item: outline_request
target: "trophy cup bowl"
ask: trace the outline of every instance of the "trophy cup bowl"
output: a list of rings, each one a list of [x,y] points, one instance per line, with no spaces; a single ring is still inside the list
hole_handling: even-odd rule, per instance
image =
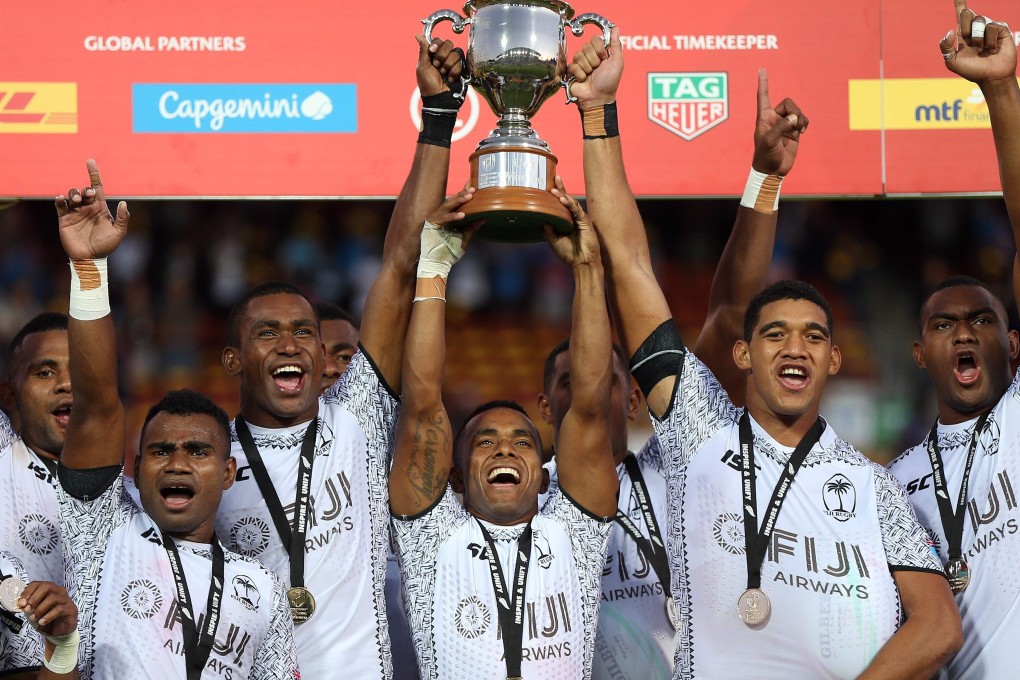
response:
[[[440,10],[423,20],[425,40],[432,42],[432,30],[441,21],[450,21],[458,35],[471,26],[461,84],[473,86],[499,118],[497,127],[480,143],[470,158],[470,184],[476,189],[474,197],[460,209],[467,215],[459,224],[462,228],[480,222],[478,237],[493,241],[530,242],[543,240],[545,224],[561,235],[573,229],[571,213],[549,191],[555,184],[557,158],[531,127],[531,119],[543,104],[562,84],[567,86],[568,102],[572,101],[566,76],[566,28],[579,37],[588,23],[600,25],[607,45],[613,25],[598,14],[583,14],[574,19],[574,10],[563,0],[470,0],[464,7],[465,17],[452,10]]]

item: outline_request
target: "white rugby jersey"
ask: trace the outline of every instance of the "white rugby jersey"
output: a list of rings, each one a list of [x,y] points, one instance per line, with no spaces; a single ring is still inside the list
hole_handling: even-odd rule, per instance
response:
[[[345,677],[366,680],[391,677],[392,668],[384,592],[389,518],[387,487],[388,443],[397,405],[366,355],[359,351],[337,383],[320,399],[315,457],[312,472],[311,501],[305,548],[305,585],[316,600],[316,611],[310,619],[294,628],[303,675],[314,680],[333,677],[341,668]],[[232,450],[238,469],[234,485],[225,492],[217,516],[217,533],[231,550],[258,560],[290,585],[290,561],[235,432],[232,436]],[[301,442],[309,423],[272,430],[248,425],[292,528]]]
[[[1020,514],[1016,493],[1020,490],[1020,385],[1017,376],[991,412],[980,436],[968,484],[968,501],[962,541],[963,558],[972,571],[968,588],[956,596],[963,623],[964,645],[947,666],[951,678],[1009,678],[1017,675],[1016,646],[1020,636]],[[948,546],[934,491],[926,438],[890,464],[889,470],[906,487],[921,523],[926,527],[943,561],[948,560]],[[937,441],[946,473],[949,496],[955,511],[969,447],[977,418],[955,425],[938,425]]]
[[[409,618],[422,680],[506,678],[506,669],[496,601],[489,564],[485,556],[486,542],[476,519],[464,509],[448,486],[445,494],[433,509],[413,518],[394,517],[393,522]],[[560,492],[532,520],[533,536],[532,557],[527,574],[521,676],[549,680],[589,679],[599,604],[599,583],[611,524],[585,512]],[[497,547],[504,577],[508,583],[513,579],[519,538],[528,524],[507,527],[485,524]]]
[[[664,525],[672,572],[672,589],[680,617],[674,678],[856,678],[900,625],[902,612],[891,570],[918,570],[942,573],[941,566],[912,510],[904,490],[884,469],[868,460],[826,426],[819,442],[811,449],[786,496],[763,562],[760,587],[771,600],[772,616],[763,626],[754,630],[737,617],[737,602],[747,583],[742,503],[738,423],[741,414],[708,369],[691,352],[685,353],[672,408],[663,421],[652,418],[661,449],[669,494]],[[757,492],[757,517],[762,517],[793,448],[781,446],[752,420]]]
[[[651,564],[642,553],[633,538],[614,520],[601,582],[601,604],[593,663],[592,680],[664,680],[672,677],[675,646],[675,632],[666,614],[666,595]],[[660,459],[657,440],[653,436],[636,456],[660,530],[665,540],[667,490]],[[616,468],[620,482],[619,509],[631,519],[646,539],[650,536],[625,465],[621,464]],[[555,458],[545,466],[550,472],[551,483],[548,494],[540,497],[541,508],[558,488],[557,468]]]
[[[98,498],[81,501],[58,489],[64,550],[68,558],[69,592],[79,609],[79,668],[82,680],[136,678],[151,680],[183,680],[186,676],[184,639],[174,577],[158,526],[123,491],[123,473]],[[201,678],[208,680],[236,680],[243,678],[266,680],[300,680],[290,612],[283,584],[268,570],[254,560],[224,550],[225,563],[222,605],[214,645]],[[212,555],[210,546],[176,540],[199,631],[202,627],[211,577]]]
[[[43,637],[28,622],[23,614],[14,614],[22,623],[20,632],[16,633],[0,618],[0,673],[22,669],[41,667],[43,660]],[[5,577],[14,576],[26,584],[32,581],[18,559],[8,552],[0,550],[0,573]]]
[[[13,554],[36,579],[64,585],[64,574],[60,543],[55,476],[40,457],[14,432],[8,416],[0,410],[0,548]]]

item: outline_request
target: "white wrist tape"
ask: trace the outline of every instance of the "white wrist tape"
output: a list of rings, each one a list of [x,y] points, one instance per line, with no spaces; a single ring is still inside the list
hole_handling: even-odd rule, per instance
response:
[[[49,659],[44,659],[44,666],[55,674],[64,674],[69,673],[77,666],[78,650],[80,639],[78,631],[74,630],[71,634],[59,637],[46,636],[47,640],[54,644],[54,649]]]
[[[97,320],[111,313],[109,294],[107,268],[107,258],[91,260],[70,260],[71,278],[69,314],[72,318],[80,320]]]
[[[771,215],[778,211],[780,191],[783,178],[777,175],[767,175],[757,171],[752,168],[741,200],[740,205],[764,214]]]
[[[419,279],[424,278],[428,279],[438,276],[447,279],[453,265],[460,260],[464,253],[462,246],[463,236],[461,232],[445,229],[426,220],[421,233],[421,247],[417,275]]]

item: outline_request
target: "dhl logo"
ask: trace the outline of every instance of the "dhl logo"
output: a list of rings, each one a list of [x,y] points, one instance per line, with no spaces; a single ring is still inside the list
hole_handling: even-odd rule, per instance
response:
[[[77,83],[0,82],[0,133],[57,134],[77,133]]]

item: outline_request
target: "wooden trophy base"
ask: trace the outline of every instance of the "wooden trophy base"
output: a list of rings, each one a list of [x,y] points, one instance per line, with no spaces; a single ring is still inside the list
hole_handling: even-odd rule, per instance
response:
[[[544,225],[550,225],[557,234],[568,234],[573,228],[573,220],[569,210],[548,190],[553,189],[557,158],[547,151],[521,146],[478,149],[470,158],[471,170],[471,184],[476,190],[472,199],[460,209],[467,216],[457,224],[466,228],[480,222],[480,228],[476,237],[491,241],[523,243],[544,241]]]

